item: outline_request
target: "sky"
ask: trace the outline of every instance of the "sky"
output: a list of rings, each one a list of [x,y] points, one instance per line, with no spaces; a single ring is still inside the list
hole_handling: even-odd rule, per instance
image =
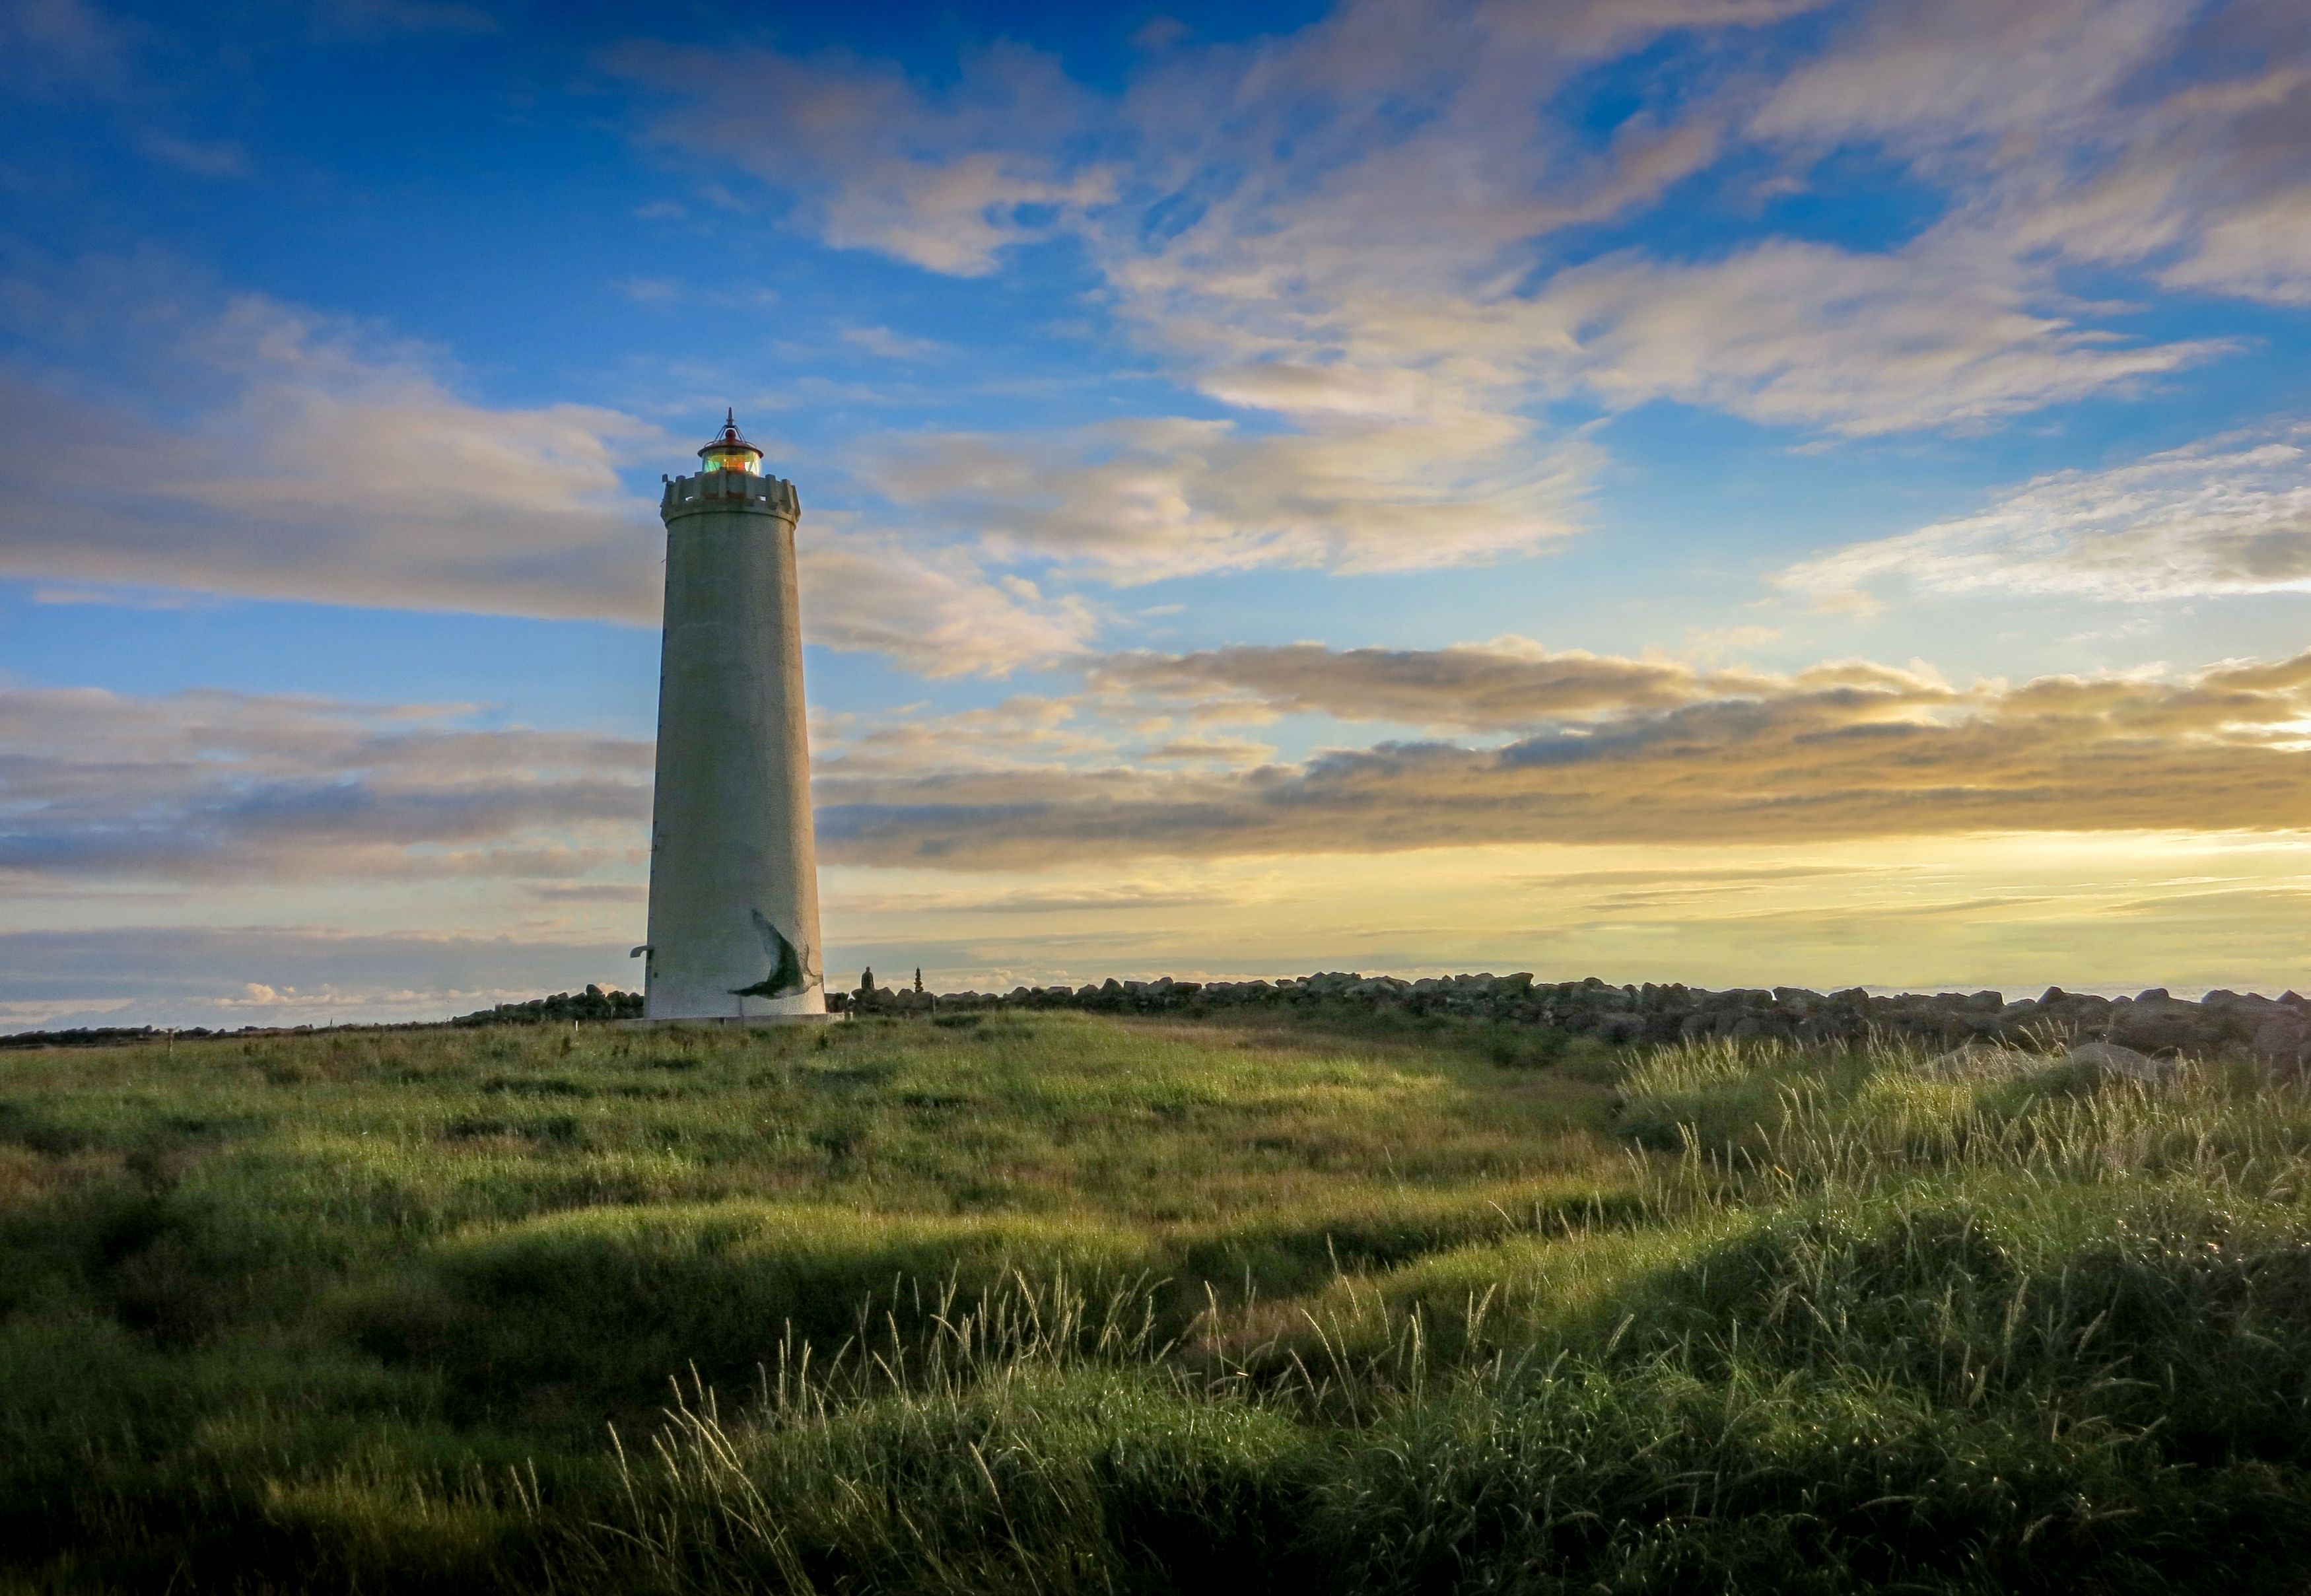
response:
[[[636,973],[644,916],[665,473],[686,470],[726,409],[796,485],[827,965],[955,989],[1137,977],[1530,970],[1550,980],[2022,990],[2304,987],[2311,825],[2311,33],[2291,0],[1565,0],[1069,5],[525,4],[439,0],[0,1],[0,1028],[423,1019]]]

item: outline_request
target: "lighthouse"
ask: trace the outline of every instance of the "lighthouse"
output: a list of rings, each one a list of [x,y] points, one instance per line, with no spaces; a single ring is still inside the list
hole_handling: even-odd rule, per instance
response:
[[[731,413],[718,436],[701,449],[698,473],[667,479],[660,509],[667,540],[652,842],[645,966],[646,1018],[723,1021],[824,1016],[824,1007],[794,538],[800,507],[793,484],[761,473],[762,452],[743,438]]]

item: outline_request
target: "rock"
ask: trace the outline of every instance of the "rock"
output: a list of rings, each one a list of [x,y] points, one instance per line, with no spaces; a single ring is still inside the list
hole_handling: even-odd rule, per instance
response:
[[[2111,1042],[2139,1052],[2158,1052],[2204,1047],[2221,1039],[2219,1022],[2197,1005],[2147,993],[2132,1002],[2114,1005],[2110,1016],[2108,1038]]]
[[[2270,1016],[2255,1031],[2248,1046],[2253,1055],[2272,1068],[2273,1073],[2292,1078],[2300,1076],[2311,1062],[2311,1022],[2294,1011],[2282,1009]]]
[[[1643,1041],[1646,1029],[1644,1019],[1635,1013],[1608,1013],[1598,1024],[1596,1033],[1601,1040],[1615,1046]]]
[[[2107,1074],[2118,1075],[2140,1081],[2156,1083],[2173,1077],[2179,1067],[2173,1060],[2154,1059],[2127,1047],[2104,1042],[2086,1042],[2070,1049],[2066,1062],[2089,1066]]]
[[[2045,1017],[2058,1024],[2078,1028],[2097,1027],[2108,1022],[2114,1007],[2110,1000],[2097,996],[2064,993],[2055,987],[2041,1001],[2041,1010]]]

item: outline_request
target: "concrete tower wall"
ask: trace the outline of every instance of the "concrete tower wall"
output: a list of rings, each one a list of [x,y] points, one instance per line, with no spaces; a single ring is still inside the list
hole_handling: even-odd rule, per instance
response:
[[[661,505],[667,550],[649,918],[645,1016],[663,1019],[821,1015],[824,1010],[794,542],[799,504],[791,484],[737,470],[711,470],[669,481]]]

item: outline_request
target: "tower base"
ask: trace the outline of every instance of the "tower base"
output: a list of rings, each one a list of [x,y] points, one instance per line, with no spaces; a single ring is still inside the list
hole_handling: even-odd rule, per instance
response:
[[[605,1022],[618,1028],[646,1030],[688,1028],[754,1028],[848,1021],[849,1014],[815,1013],[737,1016],[647,1017]]]

